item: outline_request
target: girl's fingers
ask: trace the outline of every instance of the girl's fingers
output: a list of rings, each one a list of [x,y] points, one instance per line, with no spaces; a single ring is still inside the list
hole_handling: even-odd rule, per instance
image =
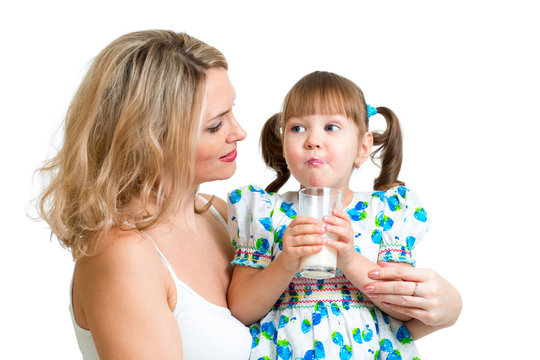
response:
[[[333,210],[333,215],[335,216],[324,216],[322,219],[323,222],[333,225],[346,226],[350,224],[350,218],[347,213],[341,212],[337,211],[339,210]]]
[[[317,224],[318,222],[318,220],[312,217],[306,216],[297,216],[289,225],[289,227],[294,226],[301,224]]]
[[[328,225],[325,227],[327,232],[335,234],[339,237],[340,241],[338,242],[344,242],[350,244],[353,240],[353,234],[350,228],[348,227],[344,227],[332,225]],[[326,242],[330,243],[333,241],[328,241]]]
[[[317,235],[305,234],[307,235],[301,235],[287,238],[286,242],[286,246],[290,248],[304,247],[309,246],[321,246],[325,243],[323,238]]]
[[[310,223],[306,224],[301,223],[293,227],[288,228],[287,230],[287,234],[291,236],[299,236],[311,234],[317,234],[322,235],[325,231],[324,227],[318,224],[314,224]]]
[[[296,257],[301,259],[303,257],[309,255],[314,254],[321,251],[323,247],[323,245],[306,245],[304,246],[300,246],[289,249],[289,252],[295,256]]]
[[[351,245],[348,245],[340,241],[328,240],[327,239],[324,243],[324,245],[330,248],[333,248],[340,252],[340,250],[344,250],[348,248]]]

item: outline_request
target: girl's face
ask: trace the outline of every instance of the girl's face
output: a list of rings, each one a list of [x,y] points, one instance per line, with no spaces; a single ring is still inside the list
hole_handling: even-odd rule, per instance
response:
[[[205,182],[230,178],[234,174],[236,167],[236,142],[245,139],[246,133],[236,120],[232,111],[235,95],[235,91],[229,79],[227,71],[222,68],[212,68],[207,71],[205,100],[206,104],[205,114],[201,122],[201,133],[198,144],[195,162],[195,183],[200,184]]]
[[[304,187],[325,186],[339,189],[344,192],[348,190],[349,181],[354,167],[358,166],[366,160],[370,154],[373,140],[371,133],[367,132],[361,137],[357,126],[343,114],[321,114],[289,118],[286,122],[284,132],[283,146],[285,159],[292,174]]]

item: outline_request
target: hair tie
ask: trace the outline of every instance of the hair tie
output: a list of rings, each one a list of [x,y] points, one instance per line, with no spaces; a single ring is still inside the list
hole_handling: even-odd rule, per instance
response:
[[[372,116],[373,115],[377,114],[377,109],[374,107],[368,104],[366,104],[367,110],[367,114],[368,118]]]

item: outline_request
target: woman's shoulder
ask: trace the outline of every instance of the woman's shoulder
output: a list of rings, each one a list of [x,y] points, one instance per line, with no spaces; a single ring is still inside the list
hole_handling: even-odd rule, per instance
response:
[[[90,328],[97,347],[106,352],[110,344],[130,342],[130,349],[147,346],[145,341],[149,339],[149,332],[165,335],[175,329],[165,319],[169,317],[175,302],[174,284],[151,241],[138,231],[117,229],[112,231],[100,249],[94,256],[81,258],[77,263],[73,285],[73,305],[75,314],[79,314],[77,321],[83,328]],[[140,327],[140,323],[148,325]]]
[[[127,230],[118,228],[113,230],[104,239],[99,249],[95,255],[82,257],[77,262],[77,272],[81,275],[89,276],[89,280],[93,278],[113,282],[122,282],[143,271],[160,273],[162,267],[159,256],[156,250],[152,243],[138,231],[134,230]]]

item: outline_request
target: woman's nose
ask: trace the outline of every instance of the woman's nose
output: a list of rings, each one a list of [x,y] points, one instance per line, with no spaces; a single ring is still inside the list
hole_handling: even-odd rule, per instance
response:
[[[246,138],[246,131],[242,128],[236,119],[235,117],[232,123],[232,127],[230,135],[230,141],[240,141]]]

